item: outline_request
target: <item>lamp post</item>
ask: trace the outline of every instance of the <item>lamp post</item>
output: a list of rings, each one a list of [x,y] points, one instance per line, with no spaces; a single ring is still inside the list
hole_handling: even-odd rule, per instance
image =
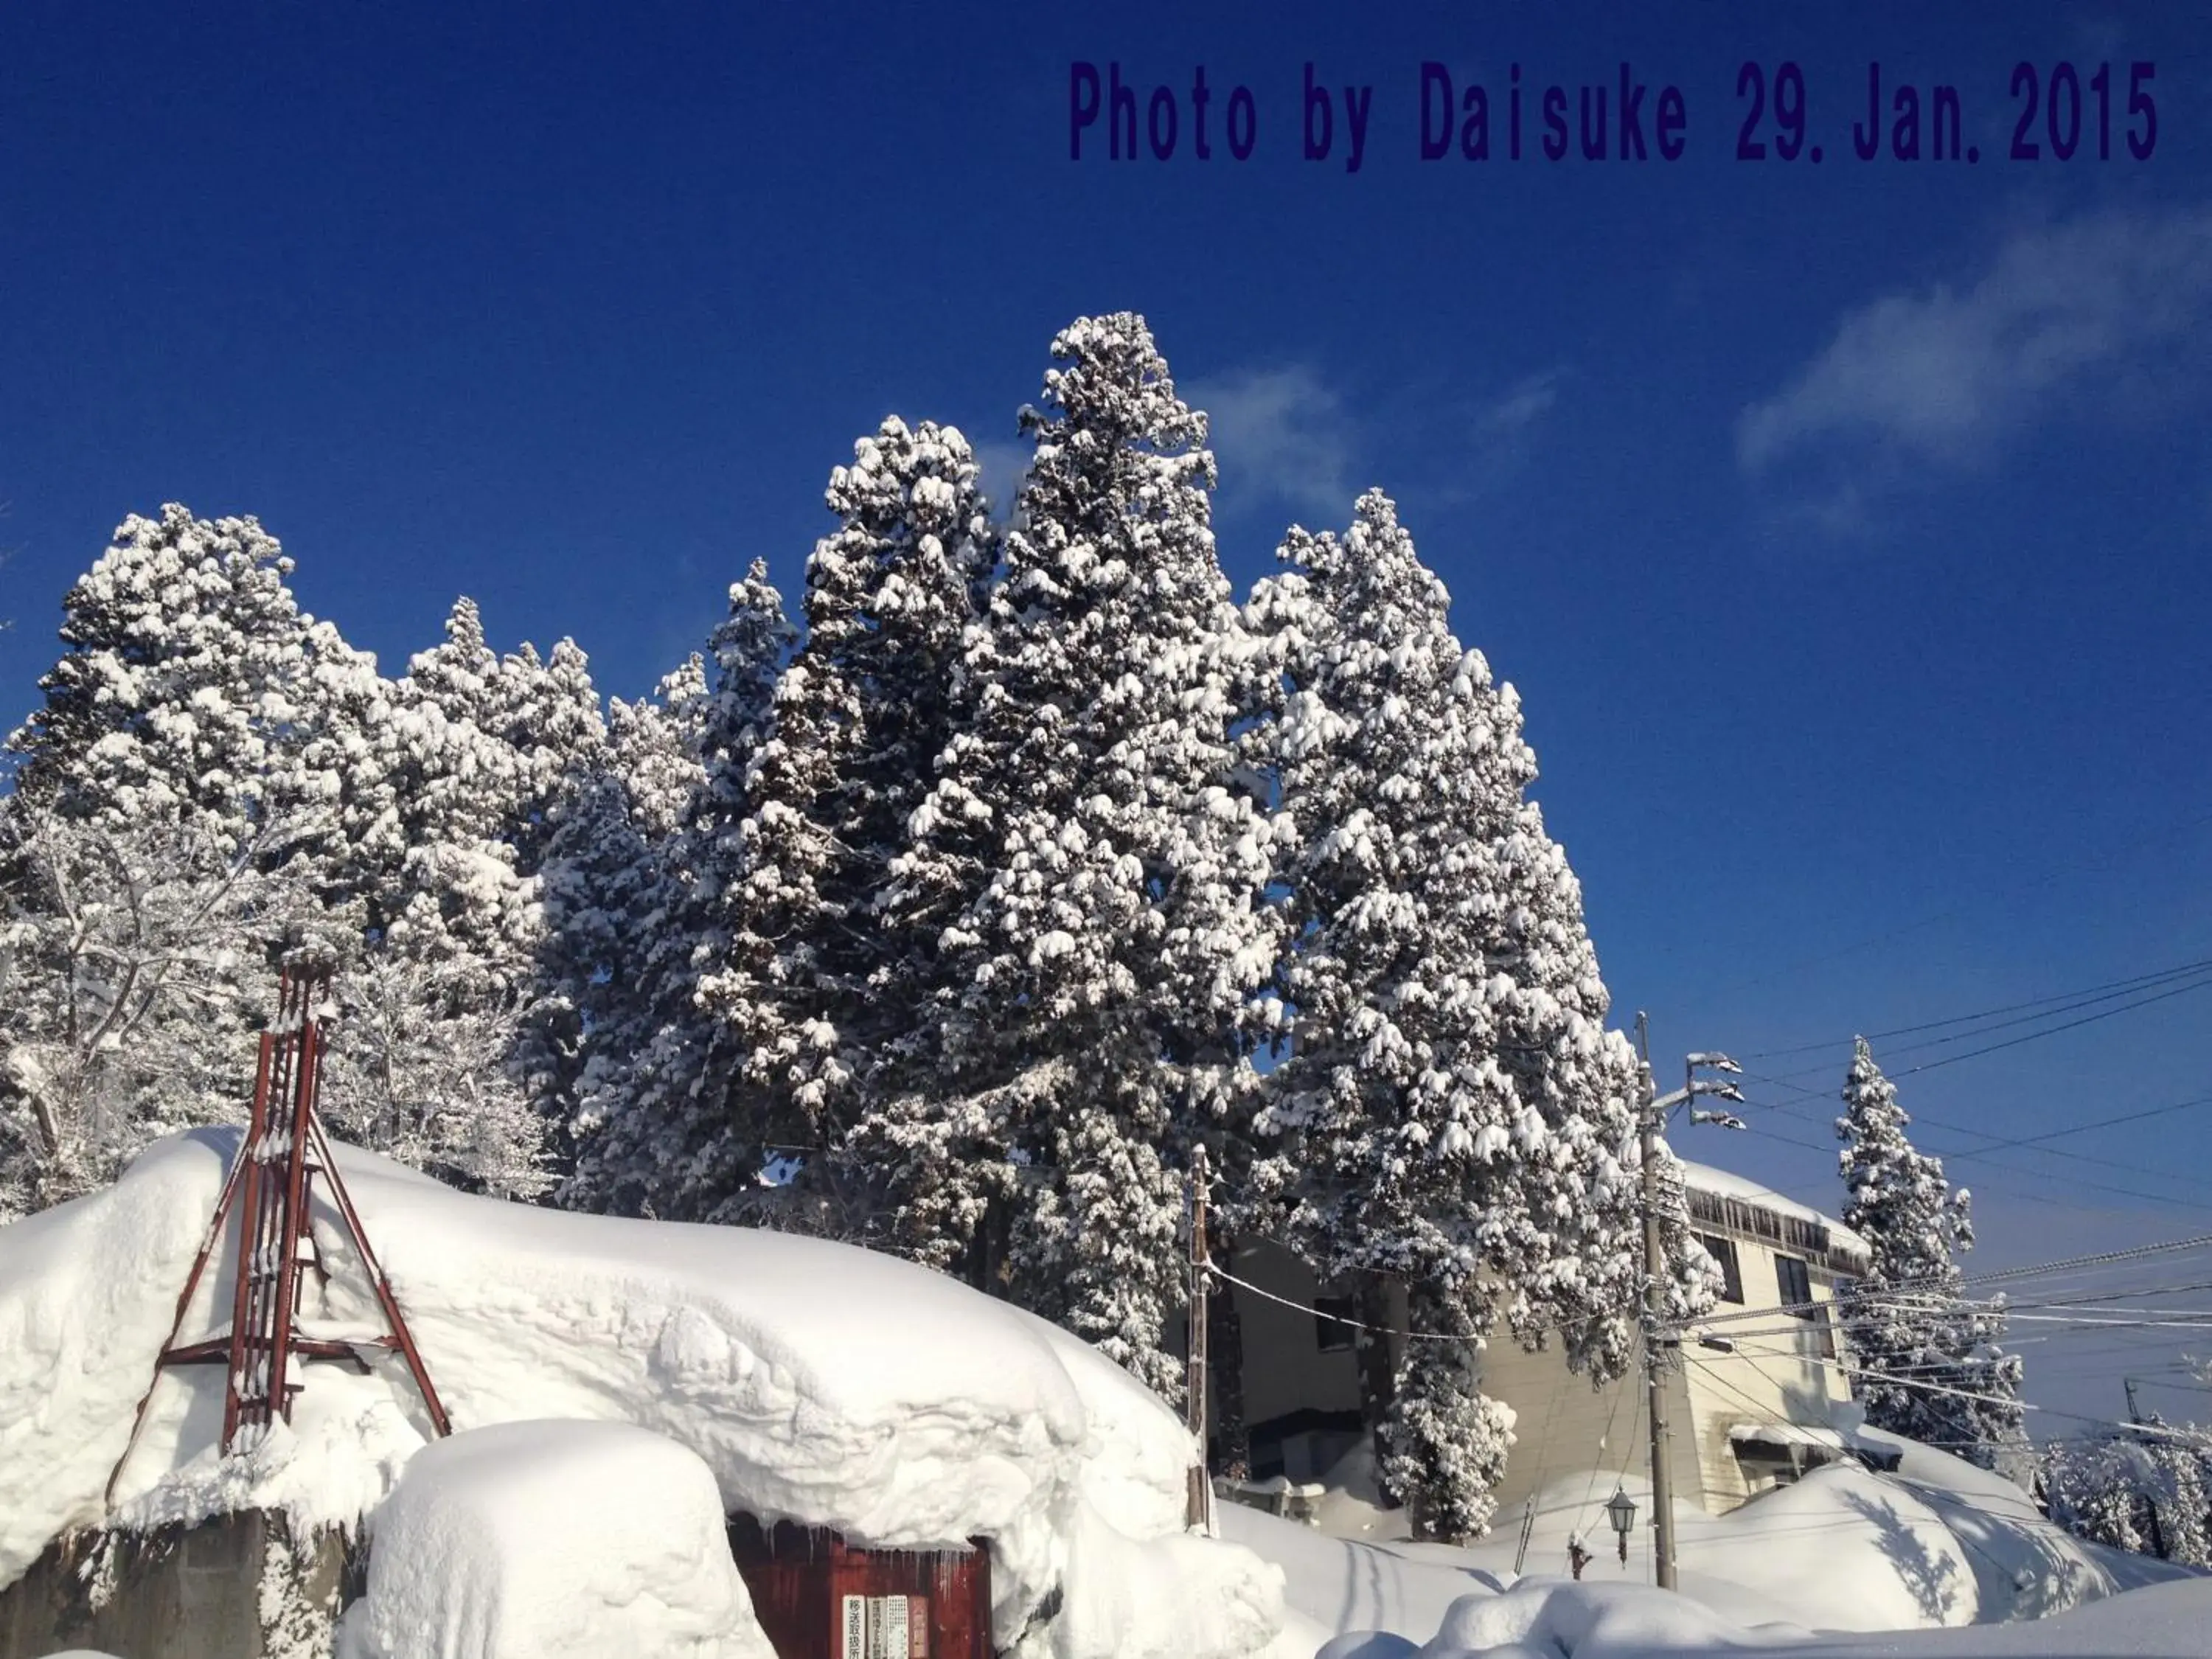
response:
[[[1617,1486],[1616,1492],[1604,1506],[1609,1522],[1617,1535],[1620,1561],[1625,1565],[1627,1559],[1628,1538],[1636,1521],[1637,1505],[1623,1489]]]

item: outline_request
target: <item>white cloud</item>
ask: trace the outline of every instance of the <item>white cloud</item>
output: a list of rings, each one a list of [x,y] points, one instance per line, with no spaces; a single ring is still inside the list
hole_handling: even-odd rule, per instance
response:
[[[1265,370],[1241,370],[1178,386],[1185,402],[1209,415],[1211,446],[1218,456],[1224,497],[1233,501],[1267,496],[1331,521],[1348,516],[1358,491],[1352,482],[1353,428],[1338,395],[1309,366],[1295,365]]]
[[[1525,377],[1482,410],[1478,424],[1482,434],[1492,439],[1512,439],[1519,436],[1551,411],[1559,402],[1559,387],[1564,371],[1555,368]]]
[[[1887,295],[1844,316],[1828,345],[1784,389],[1745,410],[1735,430],[1739,463],[1755,472],[1792,453],[1837,439],[1875,447],[1892,459],[1957,463],[1982,458],[2006,437],[2063,406],[2094,399],[2138,371],[2156,371],[2161,357],[2198,346],[2212,312],[2212,209],[2164,212],[2112,211],[2014,234],[1971,286]]]

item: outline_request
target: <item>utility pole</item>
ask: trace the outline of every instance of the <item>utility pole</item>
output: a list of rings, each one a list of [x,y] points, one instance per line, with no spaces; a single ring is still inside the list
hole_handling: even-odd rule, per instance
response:
[[[1186,1421],[1197,1445],[1197,1462],[1190,1472],[1187,1505],[1187,1526],[1207,1528],[1211,1506],[1207,1413],[1209,1386],[1207,1357],[1210,1281],[1207,1237],[1208,1163],[1203,1144],[1194,1147],[1190,1173],[1190,1226],[1186,1389]]]
[[[1651,1496],[1655,1533],[1655,1577],[1660,1589],[1675,1589],[1675,1542],[1662,1358],[1662,1330],[1665,1316],[1664,1291],[1666,1266],[1661,1227],[1657,1164],[1660,1116],[1650,1063],[1647,1015],[1639,1010],[1637,1020],[1643,1089],[1639,1122],[1645,1284],[1644,1358],[1648,1399]]]

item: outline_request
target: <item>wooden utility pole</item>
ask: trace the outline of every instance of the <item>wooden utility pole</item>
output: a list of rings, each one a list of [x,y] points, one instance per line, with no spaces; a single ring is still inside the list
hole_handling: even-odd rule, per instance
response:
[[[1194,1149],[1189,1177],[1189,1278],[1187,1332],[1186,1423],[1195,1441],[1197,1461],[1190,1471],[1187,1507],[1187,1525],[1199,1528],[1208,1528],[1211,1505],[1207,1412],[1209,1386],[1207,1352],[1210,1282],[1207,1237],[1207,1160],[1202,1143]]]
[[[1651,1497],[1655,1536],[1655,1578],[1659,1588],[1675,1589],[1675,1542],[1668,1444],[1662,1333],[1665,1317],[1666,1262],[1660,1215],[1657,1159],[1661,1123],[1650,1063],[1647,1016],[1639,1011],[1637,1020],[1643,1087],[1639,1129],[1642,1186],[1645,1295],[1643,1348],[1648,1402]]]

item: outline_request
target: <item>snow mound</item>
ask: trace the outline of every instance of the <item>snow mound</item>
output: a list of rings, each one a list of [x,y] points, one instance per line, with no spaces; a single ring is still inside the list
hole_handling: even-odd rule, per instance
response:
[[[1401,1641],[1405,1653],[1435,1632],[1448,1609],[1464,1595],[1496,1589],[1512,1576],[1479,1566],[1477,1553],[1403,1542],[1370,1542],[1334,1538],[1308,1526],[1225,1502],[1216,1506],[1220,1534],[1283,1569],[1288,1611],[1325,1631],[1366,1638],[1388,1637]],[[1372,1659],[1385,1659],[1396,1650],[1377,1646]],[[1362,1652],[1356,1644],[1343,1650],[1348,1655]]]
[[[2141,1588],[2196,1577],[2186,1568],[2102,1549],[2055,1528],[2014,1483],[1951,1456],[1872,1430],[1863,1437],[1900,1452],[1899,1472],[1880,1475],[1849,1465],[1826,1468],[1717,1517],[1678,1507],[1680,1598],[1670,1602],[1726,1622],[1729,1644],[1767,1644],[1779,1650],[1826,1653],[1833,1632],[1919,1631],[1958,1625],[2013,1629],[2084,1604],[2138,1606]],[[1539,1494],[1523,1556],[1518,1510],[1501,1515],[1498,1533],[1468,1550],[1405,1540],[1403,1511],[1380,1510],[1366,1486],[1364,1454],[1340,1464],[1317,1529],[1226,1504],[1219,1511],[1223,1534],[1284,1568],[1290,1613],[1334,1634],[1324,1659],[1405,1659],[1438,1637],[1455,1606],[1471,1595],[1478,1605],[1521,1585],[1550,1583],[1565,1565],[1567,1537],[1577,1530],[1597,1553],[1577,1589],[1603,1595],[1649,1583],[1648,1528],[1635,1529],[1626,1564],[1618,1563],[1601,1509],[1617,1474],[1564,1477]],[[1644,1514],[1650,1501],[1644,1484],[1631,1472],[1621,1481]],[[1529,1644],[1527,1632],[1493,1643]],[[1535,1648],[1558,1659],[1558,1646]]]
[[[582,1216],[461,1194],[368,1153],[337,1148],[348,1185],[457,1431],[545,1419],[632,1424],[674,1441],[704,1460],[727,1510],[833,1528],[857,1544],[915,1548],[989,1542],[997,1645],[1072,1659],[1142,1650],[1143,1599],[1126,1575],[1174,1573],[1173,1594],[1214,1611],[1219,1646],[1187,1645],[1178,1659],[1262,1650],[1281,1625],[1279,1576],[1241,1549],[1182,1538],[1188,1434],[1161,1402],[1086,1345],[1021,1311],[908,1262],[818,1240],[757,1231]],[[218,1460],[222,1374],[206,1365],[164,1371],[109,1514],[102,1498],[240,1133],[203,1129],[155,1143],[113,1187],[0,1230],[0,1586],[14,1580],[61,1531],[111,1518],[141,1525],[252,1505],[284,1511],[296,1528],[356,1522],[381,1504],[430,1432],[398,1356],[364,1348],[362,1364],[308,1367],[292,1424],[247,1457]],[[317,1336],[369,1335],[377,1322],[368,1283],[319,1192],[315,1239],[330,1277],[303,1274],[302,1324]],[[209,1272],[179,1335],[187,1343],[219,1333],[230,1305],[228,1267]]]
[[[1433,1639],[1417,1650],[1389,1636],[1359,1645],[1346,1638],[1322,1650],[1327,1659],[1653,1659],[1664,1655],[1733,1655],[1738,1659],[2201,1659],[2212,1621],[2212,1583],[2202,1579],[2129,1591],[2095,1605],[2037,1622],[1875,1634],[1856,1633],[1815,1638],[1745,1630],[1684,1596],[1638,1585],[1594,1585],[1530,1578],[1498,1596],[1469,1596],[1452,1608]]]
[[[720,1495],[706,1463],[676,1443],[624,1425],[546,1421],[502,1425],[428,1445],[409,1462],[395,1492],[376,1513],[368,1596],[348,1614],[341,1652],[348,1659],[590,1659],[625,1652],[687,1659],[774,1659],[728,1548]]]
[[[1501,1595],[1465,1596],[1448,1611],[1434,1639],[1419,1650],[1421,1659],[1629,1659],[1651,1652],[1720,1650],[1741,1644],[1742,1631],[1694,1601],[1630,1585],[1593,1586],[1548,1579],[1527,1579]]]

